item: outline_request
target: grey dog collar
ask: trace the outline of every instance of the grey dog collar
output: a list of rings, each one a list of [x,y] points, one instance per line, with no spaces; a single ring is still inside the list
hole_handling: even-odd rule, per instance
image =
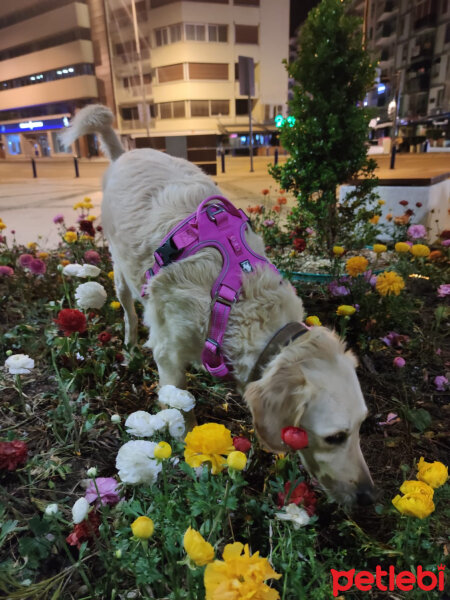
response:
[[[248,384],[259,379],[261,372],[272,358],[278,353],[281,348],[286,346],[305,333],[310,330],[308,326],[298,322],[290,322],[277,331],[268,342],[258,358],[255,365],[252,370],[248,379],[247,384]]]

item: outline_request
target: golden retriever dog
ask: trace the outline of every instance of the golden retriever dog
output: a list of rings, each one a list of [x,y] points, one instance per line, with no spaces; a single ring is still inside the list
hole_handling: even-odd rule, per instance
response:
[[[105,106],[91,105],[79,111],[61,138],[68,147],[81,135],[98,132],[105,152],[112,161],[104,177],[103,186],[102,223],[113,260],[116,291],[124,311],[125,342],[133,346],[137,341],[137,318],[133,302],[140,301],[144,308],[144,322],[150,331],[146,346],[151,348],[158,368],[160,385],[170,384],[182,388],[185,383],[185,370],[191,362],[199,362],[209,327],[212,303],[211,289],[222,268],[222,257],[215,248],[207,247],[197,253],[165,267],[148,283],[146,296],[140,297],[146,272],[154,262],[153,255],[164,237],[181,221],[196,210],[203,199],[221,193],[215,183],[194,164],[152,149],[142,149],[125,152],[112,127],[113,115]],[[239,300],[232,306],[222,348],[237,386],[252,414],[255,430],[262,444],[274,453],[287,450],[281,438],[281,429],[287,426],[300,426],[308,432],[309,446],[300,452],[307,470],[318,480],[330,497],[343,504],[370,504],[373,500],[373,482],[360,449],[359,430],[367,411],[355,370],[357,362],[335,333],[323,327],[315,327],[276,349],[276,351],[254,376],[250,376],[261,353],[276,332],[289,323],[301,323],[304,313],[302,302],[292,285],[264,264],[251,273],[242,273],[242,287]],[[248,228],[247,243],[253,251],[264,256],[263,240]]]

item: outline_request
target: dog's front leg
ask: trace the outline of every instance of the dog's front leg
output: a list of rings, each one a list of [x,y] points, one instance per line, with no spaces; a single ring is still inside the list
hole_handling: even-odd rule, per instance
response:
[[[159,360],[155,357],[158,369],[160,386],[169,385],[173,385],[180,389],[185,389],[186,380],[185,371],[186,365],[180,363],[177,365],[175,360]],[[183,413],[186,425],[186,432],[190,431],[197,425],[197,421],[194,409],[193,409],[185,413]],[[168,408],[163,403],[159,403],[162,409]]]

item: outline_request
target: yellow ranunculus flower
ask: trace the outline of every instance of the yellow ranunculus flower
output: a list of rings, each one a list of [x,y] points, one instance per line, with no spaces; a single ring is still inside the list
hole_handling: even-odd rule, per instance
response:
[[[96,216],[92,215],[88,215],[86,218],[86,220],[92,222],[96,220],[97,218]]]
[[[157,444],[157,445],[154,449],[154,457],[161,460],[170,458],[171,454],[172,454],[172,450],[171,445],[166,442],[162,441]]]
[[[349,275],[353,277],[363,273],[367,269],[368,261],[365,257],[359,256],[349,258],[346,262],[346,270]]]
[[[184,455],[186,462],[192,467],[199,467],[203,462],[211,462],[212,473],[215,474],[222,471],[226,462],[225,456],[229,454],[235,450],[232,441],[231,432],[223,425],[215,423],[208,423],[196,427],[186,435],[185,442],[186,445]]]
[[[91,203],[91,201],[92,201],[90,197],[84,197],[83,202],[84,203]]]
[[[422,456],[418,464],[418,472],[417,477],[420,481],[424,482],[433,488],[438,488],[446,483],[448,476],[448,468],[443,463],[436,461],[432,463],[427,463]]]
[[[395,245],[395,251],[401,253],[406,253],[410,251],[410,245],[405,242],[397,242]]]
[[[369,222],[374,225],[377,225],[379,221],[380,217],[379,215],[374,215],[373,217],[369,219]]]
[[[120,302],[116,301],[111,301],[110,303],[110,307],[114,310],[119,310],[121,305]]]
[[[296,250],[292,250],[289,254],[290,259],[291,258],[294,258],[298,256],[298,254]]]
[[[317,316],[310,316],[306,318],[306,325],[311,326],[321,326],[322,324],[320,320]]]
[[[82,208],[83,204],[82,202],[79,202],[73,205],[73,209],[76,210],[80,208]]]
[[[374,244],[373,247],[373,251],[378,254],[386,251],[387,250],[387,246],[383,244]]]
[[[44,260],[48,258],[49,257],[49,253],[44,251],[40,251],[37,255],[37,258]]]
[[[79,241],[92,241],[95,239],[91,236],[86,234],[82,234],[79,239],[81,240]]]
[[[146,516],[139,516],[131,525],[131,529],[134,536],[141,539],[147,539],[151,537],[154,531],[154,525],[153,520]]]
[[[2,230],[6,228],[7,226],[1,219],[0,221],[0,230]]]
[[[385,271],[378,275],[376,281],[375,285],[376,289],[380,295],[384,296],[392,294],[397,296],[405,286],[405,282],[401,276],[394,272],[389,271]]]
[[[244,452],[238,451],[233,451],[228,455],[227,460],[228,467],[229,467],[238,471],[242,471],[245,467],[247,462],[247,458]]]
[[[94,205],[89,201],[90,202],[85,202],[81,203],[81,208],[88,210],[94,208]]]
[[[250,556],[249,547],[239,542],[226,545],[223,552],[223,561],[217,560],[207,565],[204,574],[204,582],[206,593],[206,600],[216,600],[226,598],[232,600],[246,599],[257,600],[276,600],[280,598],[279,593],[263,582],[269,579],[278,579],[282,576],[276,573],[271,566],[267,558],[260,557],[258,552]]]
[[[77,237],[77,233],[72,231],[67,231],[63,237],[64,240],[68,243],[72,243],[76,241],[78,236]]]
[[[27,248],[31,250],[35,250],[37,247],[37,243],[35,242],[31,242],[27,243]]]
[[[383,199],[379,199],[378,204],[381,206],[385,205],[386,203]]]
[[[421,493],[409,493],[403,496],[398,495],[391,501],[396,509],[404,515],[416,517],[422,519],[430,515],[435,509],[434,503],[431,497]]]
[[[338,245],[334,246],[333,247],[333,254],[336,256],[340,256],[345,253],[345,248],[341,246],[336,246]]]
[[[430,251],[429,247],[423,244],[414,244],[410,249],[411,253],[416,257],[427,257],[430,255]]]
[[[112,280],[114,280],[114,271],[111,271],[107,273],[108,278]]]
[[[341,305],[336,309],[336,314],[340,316],[349,316],[353,315],[356,311],[356,309],[354,306],[346,305]]]
[[[411,481],[404,481],[400,488],[400,492],[404,494],[424,494],[433,499],[434,492],[433,488],[427,484],[421,481],[409,480]]]
[[[200,533],[189,527],[184,535],[183,544],[185,550],[191,560],[198,566],[203,566],[213,561],[215,552],[213,547],[210,543],[206,541]]]

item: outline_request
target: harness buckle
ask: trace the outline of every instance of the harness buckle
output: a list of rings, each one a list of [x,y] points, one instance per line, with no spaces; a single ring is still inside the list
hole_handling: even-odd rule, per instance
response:
[[[205,343],[208,342],[214,346],[216,350],[216,355],[219,355],[220,353],[220,344],[215,340],[209,337],[206,339]]]
[[[222,304],[231,308],[235,303],[236,302],[236,298],[232,299],[234,300],[229,300],[220,296],[219,294],[215,295],[215,296],[212,301],[211,309],[213,309],[216,303],[216,302],[220,302]]]
[[[173,260],[178,255],[179,251],[173,244],[171,236],[165,243],[158,248],[155,252],[161,260],[163,266],[170,264]]]
[[[206,212],[208,217],[212,222],[216,222],[215,214],[216,215],[225,212],[225,208],[222,206],[215,204],[214,204],[207,207]]]

